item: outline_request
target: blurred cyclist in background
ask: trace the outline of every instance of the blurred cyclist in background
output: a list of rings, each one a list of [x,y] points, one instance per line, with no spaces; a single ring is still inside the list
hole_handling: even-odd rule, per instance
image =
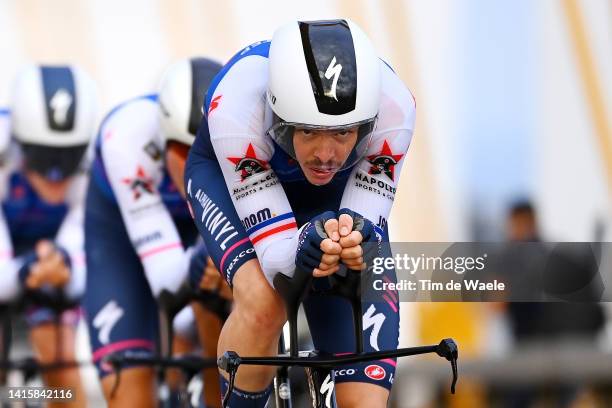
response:
[[[85,274],[83,220],[84,196],[87,180],[87,147],[95,130],[96,108],[95,86],[90,78],[79,68],[72,66],[32,66],[21,71],[16,79],[10,113],[4,110],[0,116],[0,139],[7,141],[9,131],[14,143],[4,143],[5,148],[0,165],[0,200],[3,208],[0,214],[0,303],[23,301],[26,306],[26,319],[30,329],[30,337],[38,359],[43,363],[75,360],[75,329],[81,313],[77,303],[85,288]],[[71,403],[52,404],[48,406],[85,406],[85,398],[77,367],[45,372],[42,377],[48,386],[73,388],[75,398]]]
[[[176,294],[186,280],[190,267],[206,266],[206,252],[203,246],[194,249],[197,233],[184,200],[183,171],[186,157],[202,115],[202,102],[205,90],[221,67],[217,62],[202,58],[181,60],[170,67],[165,74],[158,93],[132,99],[114,108],[102,122],[95,147],[95,156],[86,204],[86,240],[88,275],[85,304],[94,361],[99,371],[106,400],[113,407],[152,407],[157,405],[155,370],[152,366],[132,366],[122,371],[120,385],[113,394],[116,376],[103,357],[118,352],[153,356],[159,336],[158,306]],[[206,406],[218,406],[220,393],[216,370],[212,368],[212,381],[205,381]],[[215,348],[203,351],[215,357]]]

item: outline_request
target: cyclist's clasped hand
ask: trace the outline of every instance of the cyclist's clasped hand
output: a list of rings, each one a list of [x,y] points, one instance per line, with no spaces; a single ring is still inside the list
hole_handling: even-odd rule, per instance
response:
[[[65,253],[51,242],[46,240],[41,240],[36,244],[35,251],[37,259],[30,267],[29,273],[25,281],[27,289],[38,289],[44,285],[49,285],[55,288],[60,288],[65,286],[70,278],[70,267]]]
[[[301,232],[296,257],[296,265],[304,270],[312,271],[314,277],[322,277],[331,275],[338,271],[341,263],[351,270],[364,270],[367,263],[362,244],[366,242],[379,242],[375,231],[373,223],[356,212],[346,209],[342,209],[336,214],[330,211],[321,214],[307,223]]]

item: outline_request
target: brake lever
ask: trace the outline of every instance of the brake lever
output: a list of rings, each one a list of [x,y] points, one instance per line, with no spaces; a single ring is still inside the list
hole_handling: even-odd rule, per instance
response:
[[[455,395],[455,390],[458,379],[458,370],[457,366],[458,352],[458,348],[456,344],[453,339],[448,338],[442,340],[437,347],[436,352],[440,357],[443,357],[450,361],[452,370],[453,378],[451,385],[451,393]]]
[[[241,359],[239,355],[235,352],[231,351],[226,351],[217,361],[218,367],[225,371],[229,374],[228,388],[222,402],[222,407],[227,408],[228,406],[230,397],[233,391],[234,386],[234,382],[237,371],[241,363]]]

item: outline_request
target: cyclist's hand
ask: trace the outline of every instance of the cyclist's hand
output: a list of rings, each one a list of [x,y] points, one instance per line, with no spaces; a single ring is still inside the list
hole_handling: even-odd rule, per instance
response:
[[[31,266],[30,271],[26,280],[26,286],[30,289],[38,289],[43,285],[47,284],[55,288],[60,288],[66,285],[70,278],[70,268],[66,261],[65,254],[51,242],[46,240],[42,240],[37,243],[35,248],[35,252],[38,260]]]
[[[351,270],[362,270],[366,268],[366,259],[370,257],[364,253],[364,248],[362,244],[368,242],[378,242],[378,236],[376,235],[373,223],[358,213],[345,208],[339,211],[339,229],[341,238],[339,242],[343,249],[340,256],[343,263]]]
[[[232,297],[232,293],[231,289],[225,280],[222,278],[220,273],[214,264],[211,258],[207,257],[206,264],[204,268],[204,273],[200,281],[199,289],[216,293],[217,293],[222,297],[231,301]]]
[[[296,258],[296,266],[308,272],[310,272],[316,277],[326,276],[335,273],[339,268],[339,255],[341,251],[341,247],[337,241],[339,237],[337,229],[337,222],[334,212],[328,211],[314,218],[304,226],[300,234]]]

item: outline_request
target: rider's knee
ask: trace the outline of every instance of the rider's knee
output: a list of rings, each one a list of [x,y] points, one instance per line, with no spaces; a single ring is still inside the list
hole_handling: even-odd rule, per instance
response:
[[[31,328],[30,337],[38,358],[42,363],[50,363],[60,359],[65,360],[74,360],[75,356],[74,348],[75,340],[75,330],[72,326],[58,325],[50,323],[44,323]]]
[[[265,278],[256,260],[252,260],[244,264],[236,275],[233,284],[233,291],[235,306],[233,313],[244,314],[245,320],[254,325],[260,330],[265,332],[259,332],[263,334],[268,331],[272,333],[280,332],[286,320],[286,315],[283,302],[279,295],[269,284]]]

